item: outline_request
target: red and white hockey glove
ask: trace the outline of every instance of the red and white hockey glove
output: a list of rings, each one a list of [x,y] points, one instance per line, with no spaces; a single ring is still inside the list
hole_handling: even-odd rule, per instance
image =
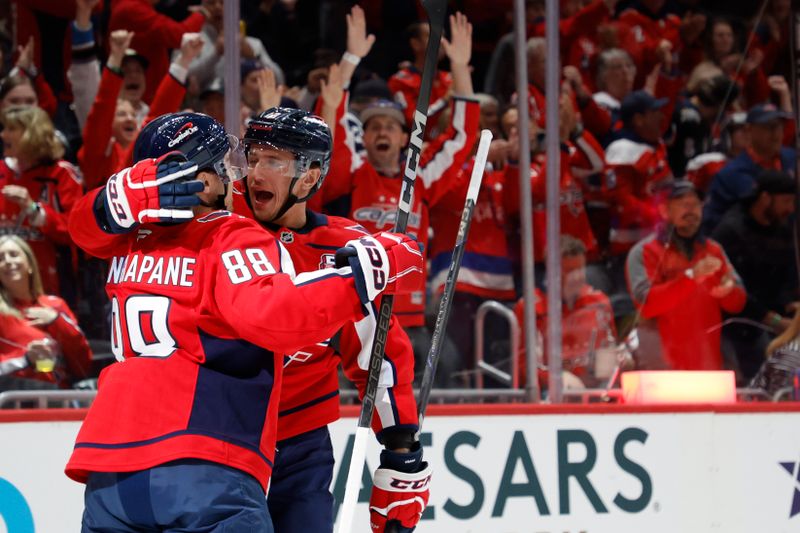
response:
[[[370,524],[372,533],[383,533],[389,525],[397,526],[393,530],[402,533],[411,533],[419,521],[428,501],[431,470],[427,463],[422,461],[422,450],[417,442],[410,453],[401,453],[385,450],[381,453],[381,465],[374,474],[372,491],[370,499]]]
[[[348,242],[336,252],[335,260],[337,269],[348,265],[352,268],[355,279],[356,288],[363,303],[374,301],[377,296],[383,292],[390,294],[400,294],[412,292],[424,286],[423,266],[424,260],[420,244],[408,235],[383,232],[370,236],[366,236]]]
[[[204,189],[203,183],[193,178],[198,169],[196,164],[188,161],[180,152],[171,152],[157,159],[145,159],[128,168],[122,170],[110,177],[106,185],[103,199],[108,229],[111,233],[126,233],[139,224],[157,222],[179,222],[193,219],[192,207],[201,203],[197,193]]]

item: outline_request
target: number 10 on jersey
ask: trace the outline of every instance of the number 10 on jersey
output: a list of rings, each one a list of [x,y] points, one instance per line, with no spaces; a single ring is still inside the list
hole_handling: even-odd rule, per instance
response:
[[[168,318],[170,299],[164,296],[146,295],[134,295],[126,298],[124,312],[124,322],[120,314],[120,305],[116,295],[112,299],[112,325],[111,346],[113,354],[118,361],[125,361],[122,330],[125,329],[132,352],[137,356],[166,358],[171,355],[177,348],[177,342],[169,331]]]

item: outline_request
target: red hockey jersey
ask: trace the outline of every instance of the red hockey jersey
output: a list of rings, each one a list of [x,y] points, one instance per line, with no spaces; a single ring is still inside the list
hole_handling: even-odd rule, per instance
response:
[[[638,241],[652,233],[661,219],[657,207],[656,191],[660,185],[673,178],[668,162],[665,143],[661,142],[655,146],[627,138],[622,138],[611,143],[606,150],[606,161],[607,165],[605,183],[608,193],[609,204],[612,208],[612,225],[609,237],[612,255],[625,254]]]
[[[402,176],[381,176],[370,163],[353,151],[353,142],[343,114],[348,104],[347,94],[337,112],[331,166],[324,185],[313,199],[316,205],[325,205],[334,200],[349,196],[349,218],[362,225],[371,233],[391,230],[397,217],[398,201],[402,185]],[[478,134],[479,106],[477,101],[461,97],[452,97],[453,107],[450,127],[444,133],[431,142],[421,157],[418,169],[418,178],[415,182],[412,207],[410,213],[407,232],[415,237],[427,248],[429,221],[429,209],[436,205],[452,186],[448,178],[448,169],[460,169],[471,153]],[[424,326],[425,287],[421,286],[419,290],[407,295],[396,295],[394,302],[394,311],[403,327]]]
[[[477,295],[484,298],[509,301],[515,297],[512,265],[506,235],[503,199],[505,176],[503,171],[495,171],[487,167],[475,207],[461,267],[458,274],[456,290]],[[435,231],[429,253],[431,260],[431,289],[437,292],[442,292],[448,273],[474,162],[474,156],[464,168],[458,169],[453,188],[431,212],[431,225]]]
[[[703,193],[707,192],[715,175],[725,166],[728,160],[727,156],[723,153],[719,152],[711,152],[698,155],[688,161],[686,168],[686,179],[692,182],[699,191]]]
[[[9,201],[0,194],[0,234],[17,234],[29,244],[36,257],[40,270],[45,293],[52,294],[59,294],[59,280],[57,266],[57,246],[69,246],[71,242],[67,227],[68,212],[83,193],[82,181],[78,170],[68,162],[62,161],[36,166],[20,173],[14,159],[6,158],[0,162],[0,189],[6,185],[18,185],[27,188],[32,199],[40,204],[44,217],[43,222],[40,217],[24,216],[18,204]]]
[[[339,392],[338,367],[341,362],[348,378],[357,385],[362,397],[365,392],[368,367],[377,314],[374,305],[368,315],[357,322],[347,323],[333,338],[305,347],[287,356],[284,362],[284,379],[279,412],[278,441],[327,425],[339,418]],[[393,315],[391,320],[373,420],[374,430],[380,441],[382,429],[401,427],[417,430],[416,402],[413,395],[414,357],[409,338]],[[289,253],[297,273],[307,272],[334,267],[334,252],[350,241],[368,233],[365,229],[352,221],[338,217],[332,217],[307,211],[307,225],[297,230],[269,225],[264,225],[282,244]]]
[[[65,473],[74,480],[85,482],[90,471],[136,471],[181,458],[195,458],[224,464],[255,476],[266,489],[274,456],[278,407],[284,355],[330,337],[346,323],[364,317],[349,268],[304,274],[293,279],[291,259],[283,247],[252,220],[220,210],[180,225],[146,225],[126,235],[108,235],[98,228],[92,206],[100,189],[85,196],[77,205],[70,224],[71,235],[88,253],[111,260],[107,288],[112,304],[112,349],[119,362],[106,368],[100,377],[98,394],[81,428]]]
[[[573,143],[562,144],[560,186],[559,190],[561,235],[570,235],[581,240],[587,248],[587,257],[594,258],[598,251],[598,244],[593,232],[585,209],[583,193],[577,177],[601,172],[603,165],[603,150],[590,134],[586,132]],[[539,154],[531,163],[531,182],[533,209],[534,254],[536,262],[544,261],[546,246],[546,173],[547,163],[545,154]],[[518,216],[520,203],[519,188],[519,167],[509,165],[506,170],[505,200],[507,213],[512,216]]]
[[[645,78],[653,69],[658,62],[657,49],[662,40],[668,40],[672,45],[672,53],[676,58],[681,53],[683,45],[680,33],[681,19],[675,15],[671,14],[660,16],[648,14],[635,8],[627,8],[618,17],[621,48],[627,51],[631,56],[637,68],[636,87],[641,86]]]

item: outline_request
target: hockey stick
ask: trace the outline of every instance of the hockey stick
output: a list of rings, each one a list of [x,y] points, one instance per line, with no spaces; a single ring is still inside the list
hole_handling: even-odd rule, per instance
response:
[[[439,307],[431,344],[417,402],[418,406],[419,432],[421,430],[432,387],[435,374],[442,348],[442,341],[447,327],[458,275],[465,250],[466,241],[485,168],[488,152],[492,138],[490,130],[482,130],[478,148],[468,187],[465,204],[461,218],[455,245]]]
[[[442,37],[447,1],[443,0],[419,0],[428,15],[430,31],[414,118],[414,129],[411,133],[394,231],[396,233],[405,233],[413,198],[413,190],[426,126],[429,103],[433,80],[437,69],[439,45]],[[394,298],[393,295],[386,295],[382,299],[370,356],[366,389],[361,408],[348,474],[344,497],[341,508],[341,519],[337,533],[350,533],[360,488],[361,474],[366,454],[366,446],[369,434],[384,356]]]

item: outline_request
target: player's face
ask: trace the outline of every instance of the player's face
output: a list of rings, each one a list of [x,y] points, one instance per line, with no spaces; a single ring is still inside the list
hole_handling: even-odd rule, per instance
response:
[[[15,87],[9,91],[0,103],[0,109],[4,109],[13,106],[32,106],[37,105],[38,101],[36,94],[32,86],[26,83],[24,83]]]
[[[376,116],[368,120],[364,127],[363,141],[370,162],[377,162],[381,166],[399,160],[401,149],[408,141],[408,136],[405,132],[402,125],[392,118],[387,116]]]
[[[248,172],[247,181],[249,198],[255,217],[262,221],[272,221],[284,204],[288,196],[291,179],[295,174],[295,156],[289,152],[266,146],[250,146],[248,153]]]
[[[123,62],[121,69],[123,73],[123,85],[120,96],[125,99],[135,103],[140,102],[145,90],[145,72],[141,63],[136,60],[128,60]]]
[[[16,284],[27,284],[31,273],[31,267],[23,250],[12,240],[7,240],[0,245],[0,282],[5,287]]]
[[[134,109],[131,103],[126,100],[120,99],[117,104],[112,129],[115,138],[122,146],[127,146],[134,141],[138,132],[138,128]]]
[[[22,136],[23,136],[24,130],[15,124],[7,124],[0,133],[0,139],[2,139],[4,148],[4,152],[7,157],[19,157],[19,148]]]

